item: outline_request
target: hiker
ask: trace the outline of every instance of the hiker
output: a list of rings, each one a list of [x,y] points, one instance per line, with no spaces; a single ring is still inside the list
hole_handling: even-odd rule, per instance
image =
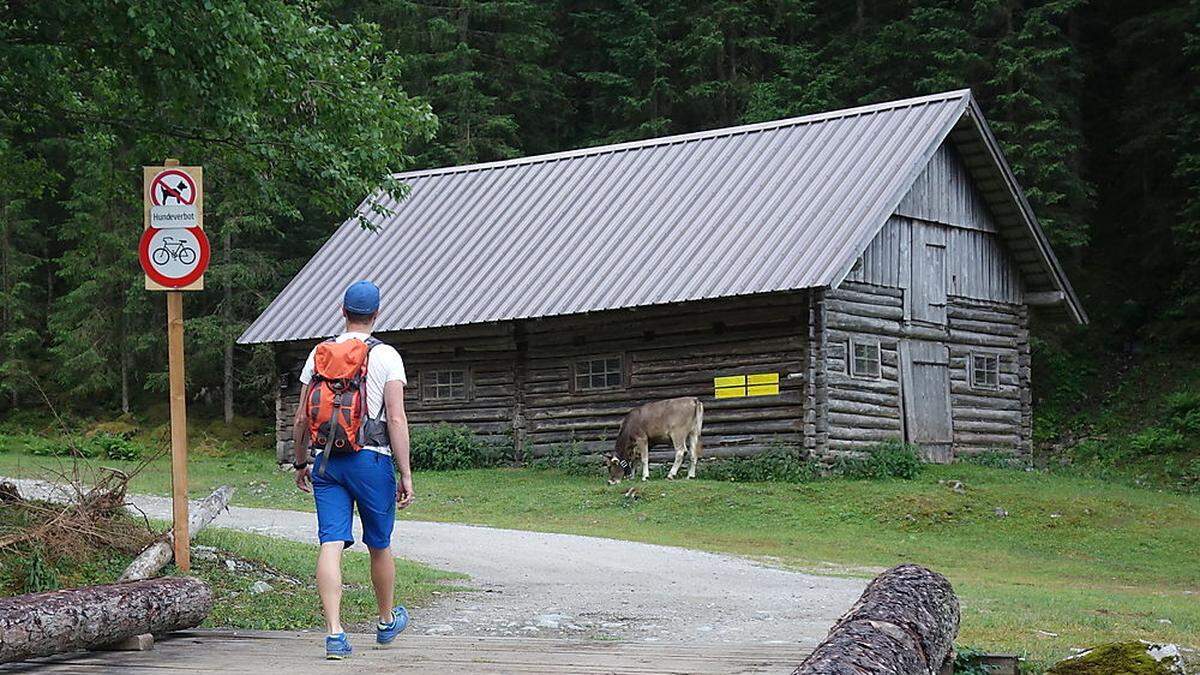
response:
[[[316,572],[318,590],[326,622],[326,659],[342,659],[353,652],[340,621],[342,549],[353,544],[352,511],[356,503],[362,526],[363,540],[370,552],[371,576],[379,611],[376,642],[389,645],[410,621],[405,607],[393,604],[395,561],[390,545],[396,510],[408,507],[414,500],[410,463],[409,435],[404,404],[405,368],[396,349],[370,336],[381,304],[378,286],[366,280],[356,282],[345,291],[342,308],[346,329],[339,335],[317,345],[309,355],[300,377],[302,390],[294,427],[296,483],[300,490],[314,494],[320,546]]]

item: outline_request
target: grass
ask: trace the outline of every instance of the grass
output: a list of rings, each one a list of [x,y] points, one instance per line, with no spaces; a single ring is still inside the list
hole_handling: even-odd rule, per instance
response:
[[[203,625],[207,626],[253,629],[319,629],[324,626],[313,578],[316,546],[222,529],[210,529],[198,534],[191,573],[209,582],[215,593],[215,606]],[[0,596],[113,582],[132,559],[139,546],[153,536],[139,520],[121,516],[105,526],[106,531],[119,532],[134,543],[121,547],[81,537],[69,546],[53,546],[54,542],[31,542],[0,550]],[[369,578],[369,556],[364,552],[347,551],[343,563],[343,621],[350,629],[367,630],[374,624],[376,605]],[[415,607],[427,603],[434,594],[456,590],[442,582],[462,577],[403,560],[397,560],[395,593],[398,601]],[[0,511],[0,534],[28,528],[30,514],[19,505],[6,504]],[[257,581],[267,581],[271,590],[255,594],[249,590]],[[165,523],[155,523],[155,529],[165,528]],[[172,565],[164,573],[176,573]]]
[[[1021,653],[1042,664],[1070,654],[1071,648],[1137,638],[1197,646],[1200,629],[1200,497],[1051,473],[961,464],[929,467],[915,480],[860,481],[837,479],[795,484],[704,481],[637,483],[637,498],[623,496],[629,484],[609,488],[600,478],[522,469],[491,469],[416,474],[417,503],[400,517],[604,536],[770,558],[798,569],[866,577],[901,561],[918,561],[948,575],[963,601],[961,644],[988,650]],[[290,473],[277,470],[268,451],[246,456],[196,456],[189,466],[193,496],[201,496],[223,482],[239,487],[234,502],[249,506],[311,510],[311,498],[295,490]],[[165,494],[169,489],[169,466],[161,459],[136,478],[132,491]],[[33,474],[38,462],[56,461],[0,451],[0,475]]]
[[[316,550],[314,546],[252,534],[219,529],[201,532],[195,543],[216,549],[210,553],[202,547],[193,559],[192,572],[210,583],[216,595],[214,610],[205,621],[204,626],[270,630],[279,629],[318,628],[324,625],[313,577]],[[376,603],[369,576],[369,556],[366,552],[346,551],[343,560],[343,588],[342,610],[343,622],[351,631],[369,631],[375,622]],[[424,606],[434,595],[454,590],[441,582],[463,576],[439,571],[413,562],[397,559],[395,598],[409,606]],[[251,586],[260,580],[268,582],[272,590],[256,594],[250,592]],[[235,571],[230,573],[226,560],[232,560]]]

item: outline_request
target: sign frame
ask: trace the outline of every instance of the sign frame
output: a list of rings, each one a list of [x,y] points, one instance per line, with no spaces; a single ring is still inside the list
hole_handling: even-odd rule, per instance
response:
[[[153,166],[143,166],[143,200],[144,230],[150,229],[152,207],[159,206],[153,188],[158,178],[164,175],[183,175],[194,186],[191,204],[195,209],[196,215],[194,227],[203,230],[204,195],[202,166],[181,166],[168,160],[163,165]],[[158,282],[147,273],[145,277],[145,289],[152,291],[199,291],[204,289],[204,269],[207,265],[207,259],[198,268],[202,271],[195,279],[182,286],[169,286]]]

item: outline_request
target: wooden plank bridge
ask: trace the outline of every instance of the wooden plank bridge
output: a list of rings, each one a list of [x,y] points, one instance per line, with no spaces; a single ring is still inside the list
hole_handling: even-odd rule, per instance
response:
[[[177,633],[157,641],[152,650],[140,652],[78,652],[0,666],[0,673],[120,673],[124,675],[183,673],[347,673],[438,673],[459,672],[529,674],[533,673],[612,674],[728,674],[790,673],[809,651],[795,644],[668,644],[641,642],[429,635],[401,636],[393,646],[375,646],[373,635],[354,635],[350,640],[355,649],[351,664],[323,660],[323,637],[316,633],[271,631],[195,630]]]

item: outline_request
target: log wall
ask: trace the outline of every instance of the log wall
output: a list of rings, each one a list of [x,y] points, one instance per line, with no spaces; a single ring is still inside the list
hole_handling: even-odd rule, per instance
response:
[[[822,291],[813,304],[810,390],[811,424],[806,429],[806,447],[827,459],[856,454],[882,441],[907,438],[898,346],[903,339],[930,340],[945,343],[949,352],[950,398],[954,451],[957,458],[988,451],[1027,454],[1031,449],[1032,411],[1027,308],[1021,305],[984,301],[958,296],[947,297],[947,327],[914,324],[903,321],[903,290],[846,281],[840,288]],[[848,362],[851,340],[879,343],[882,369],[878,378],[853,377]],[[970,379],[970,359],[973,354],[996,354],[1000,360],[999,386],[995,389],[973,388]]]
[[[535,458],[567,443],[584,453],[611,449],[622,416],[637,404],[678,396],[699,396],[705,405],[703,443],[705,456],[748,455],[777,443],[800,445],[804,439],[805,359],[807,303],[804,293],[789,293],[599,313],[586,316],[556,317],[524,322],[528,356],[524,405],[524,417],[528,450]],[[571,391],[572,366],[578,358],[621,355],[626,371],[624,387],[601,391]],[[776,372],[781,379],[779,396],[714,399],[714,376]],[[671,454],[669,448],[659,448],[658,453]]]
[[[419,426],[442,422],[465,425],[490,442],[512,444],[516,386],[516,329],[512,323],[493,324],[379,334],[379,338],[395,347],[402,356],[409,382],[405,390],[405,405],[410,425]],[[305,360],[314,343],[293,343],[277,348],[280,383],[276,400],[277,454],[280,461],[292,461],[292,424],[299,398],[299,375]],[[446,368],[466,370],[467,400],[424,402],[421,393],[422,379],[428,377],[428,372]]]
[[[885,440],[903,439],[903,415],[899,368],[899,338],[902,334],[903,292],[899,289],[848,282],[824,293],[825,327],[823,334],[825,358],[825,410],[828,432],[826,445],[818,450],[822,455],[833,458],[841,455],[852,454]],[[851,375],[849,364],[851,340],[859,340],[880,346],[880,373],[878,378],[864,378]]]
[[[399,349],[407,370],[406,407],[411,425],[444,422],[463,425],[492,440],[512,444],[519,459],[537,458],[561,447],[585,454],[611,449],[623,415],[640,403],[677,396],[699,396],[705,403],[704,456],[748,455],[776,444],[804,444],[808,306],[806,292],[765,295],[494,324],[381,334],[380,338]],[[277,347],[280,382],[277,398],[277,450],[280,461],[291,461],[292,421],[299,398],[299,374],[312,342]],[[623,386],[599,391],[576,391],[571,383],[576,360],[605,356],[621,356],[625,370]],[[780,374],[780,395],[715,399],[713,377],[770,372]],[[468,400],[430,403],[422,399],[421,382],[426,372],[445,368],[468,370]],[[674,454],[667,448],[657,448],[656,455]]]
[[[1025,306],[984,302],[955,296],[949,306],[951,404],[955,454],[960,457],[991,451],[1027,454],[1031,451],[1032,424],[1031,407],[1030,352],[1028,336],[1028,312]],[[970,357],[976,354],[996,354],[999,358],[999,387],[994,390],[983,390],[972,387],[970,379]]]

